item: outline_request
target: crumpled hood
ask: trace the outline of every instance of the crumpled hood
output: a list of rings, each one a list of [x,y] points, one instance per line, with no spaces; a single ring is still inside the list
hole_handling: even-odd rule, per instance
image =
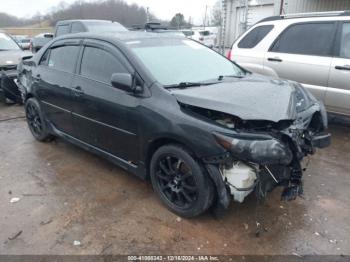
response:
[[[266,120],[276,122],[283,120],[294,120],[296,117],[296,106],[295,88],[286,81],[280,80],[274,80],[258,75],[253,74],[240,79],[233,79],[229,82],[222,82],[217,84],[183,89],[171,89],[171,93],[177,98],[178,102],[189,105],[217,111],[236,116],[244,120]]]
[[[32,53],[21,50],[11,50],[9,51],[0,51],[0,67],[3,66],[5,66],[18,65],[21,59],[25,56],[32,55]]]

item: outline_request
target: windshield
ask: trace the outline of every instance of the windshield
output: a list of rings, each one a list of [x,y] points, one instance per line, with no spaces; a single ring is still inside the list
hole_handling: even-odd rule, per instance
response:
[[[12,38],[7,35],[3,33],[0,33],[0,51],[9,50],[20,50],[20,48],[17,44]]]
[[[104,22],[84,22],[88,29],[88,31],[93,32],[113,32],[128,31],[125,27],[120,24],[116,22],[110,22],[106,21]]]
[[[229,60],[212,50],[194,41],[186,39],[155,38],[151,39],[144,39],[137,41],[125,42],[133,51],[151,73],[157,81],[164,85],[174,85],[186,82],[203,82],[217,79],[221,76],[239,76],[245,73],[242,70]]]

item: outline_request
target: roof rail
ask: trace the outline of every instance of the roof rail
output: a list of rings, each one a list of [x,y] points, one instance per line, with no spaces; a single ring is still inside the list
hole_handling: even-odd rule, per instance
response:
[[[329,11],[325,12],[316,12],[298,13],[293,13],[289,14],[281,15],[281,18],[292,18],[309,17],[320,17],[331,16],[335,16],[350,15],[350,11]]]

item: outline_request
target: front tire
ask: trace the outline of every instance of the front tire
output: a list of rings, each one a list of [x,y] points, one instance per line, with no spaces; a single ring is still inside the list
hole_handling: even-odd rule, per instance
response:
[[[34,98],[30,98],[26,101],[25,108],[26,118],[28,126],[33,136],[39,141],[43,142],[48,141],[52,141],[53,137],[48,131],[47,125],[39,104],[39,102]]]
[[[163,203],[172,211],[177,214],[184,217],[193,217],[199,215],[208,209],[212,204],[214,192],[214,188],[210,179],[201,166],[185,148],[177,145],[166,145],[158,149],[154,154],[151,161],[150,170],[151,179],[154,190],[158,195]]]

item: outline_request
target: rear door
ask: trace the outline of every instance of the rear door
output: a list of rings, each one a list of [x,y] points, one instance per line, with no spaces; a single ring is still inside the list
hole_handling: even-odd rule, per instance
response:
[[[334,50],[334,46],[336,31],[336,22],[309,22],[307,23],[300,23],[294,24],[286,28],[278,37],[274,42],[266,54],[264,61],[264,67],[268,67],[274,69],[280,78],[292,80],[302,83],[306,87],[320,100],[324,101],[325,95],[327,88],[330,67]]]
[[[347,22],[340,23],[340,27],[338,33],[338,37],[336,55],[332,60],[330,71],[330,74],[327,92],[326,91],[326,96],[325,103],[329,111],[346,114],[350,114],[350,21],[345,21]]]
[[[138,112],[137,107],[139,103],[139,98],[111,86],[111,77],[113,73],[129,73],[133,74],[133,70],[124,57],[115,47],[105,42],[94,40],[85,40],[84,47],[79,70],[73,81],[73,87],[75,90],[75,97],[73,117],[76,128],[75,131],[75,136],[82,141],[94,146],[127,161],[136,163],[138,159],[138,150],[139,146],[138,137]]]
[[[47,49],[40,61],[38,67],[33,76],[36,87],[36,93],[41,103],[44,112],[48,120],[59,130],[68,134],[73,134],[73,124],[71,115],[73,103],[73,98],[71,88],[73,77],[73,73],[75,69],[79,51],[79,40],[76,41],[56,42],[51,48]]]

